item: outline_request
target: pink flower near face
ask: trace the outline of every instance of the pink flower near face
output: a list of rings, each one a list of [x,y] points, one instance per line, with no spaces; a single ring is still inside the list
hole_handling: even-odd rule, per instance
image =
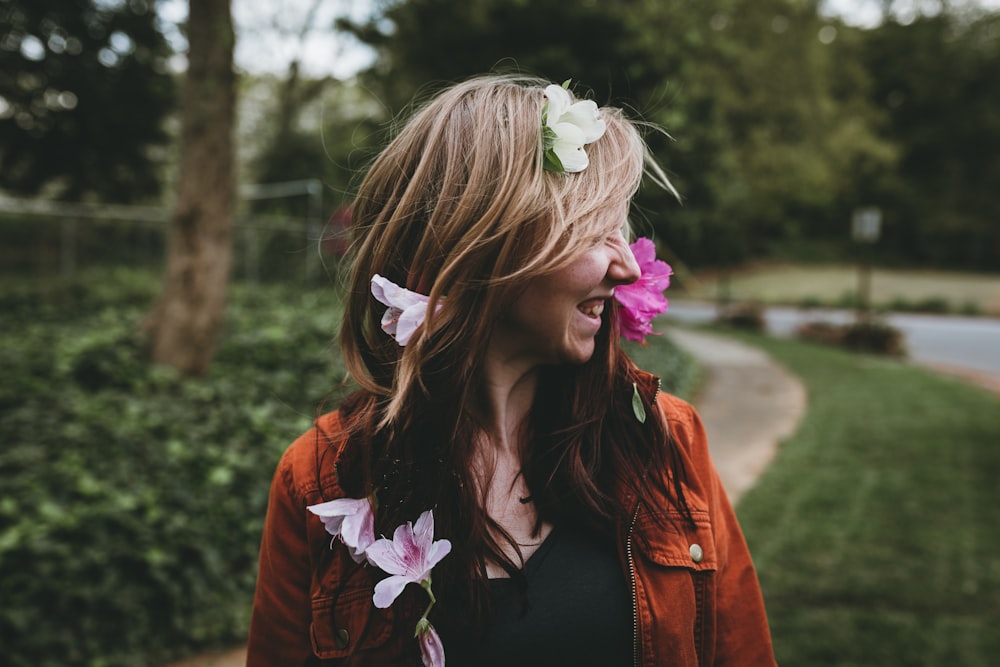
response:
[[[445,658],[443,645],[439,636],[431,623],[424,618],[418,624],[416,633],[420,648],[423,665],[426,667],[445,667]]]
[[[328,533],[342,541],[348,548],[353,559],[359,563],[364,562],[366,550],[374,541],[374,517],[371,503],[368,498],[357,499],[343,498],[307,507],[309,511],[320,517]]]
[[[651,240],[643,237],[636,240],[630,247],[641,271],[641,277],[634,283],[615,287],[614,295],[620,306],[619,326],[621,335],[629,340],[642,342],[647,335],[653,334],[652,321],[655,317],[668,309],[668,301],[662,292],[669,287],[672,270],[669,265],[655,258],[655,246]]]
[[[433,541],[434,524],[432,510],[422,512],[415,525],[409,522],[396,528],[392,539],[381,538],[368,547],[366,554],[369,562],[391,575],[375,586],[373,599],[376,607],[387,608],[392,604],[408,583],[421,584],[429,579],[431,569],[451,551],[451,543],[447,540]]]

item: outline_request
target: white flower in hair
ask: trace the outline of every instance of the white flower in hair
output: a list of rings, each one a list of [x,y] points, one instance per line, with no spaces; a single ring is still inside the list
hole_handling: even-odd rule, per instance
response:
[[[381,321],[381,326],[384,331],[395,339],[400,346],[405,346],[419,326],[423,324],[427,311],[428,297],[408,290],[375,273],[371,280],[371,290],[374,297],[388,308]],[[442,304],[437,304],[438,310]]]
[[[543,108],[543,132],[544,166],[548,171],[574,173],[582,171],[589,165],[589,159],[583,146],[597,140],[605,133],[606,127],[605,121],[599,117],[597,105],[593,100],[585,100],[572,103],[570,95],[566,88],[568,81],[562,86],[551,84],[545,88],[545,95],[548,100]]]

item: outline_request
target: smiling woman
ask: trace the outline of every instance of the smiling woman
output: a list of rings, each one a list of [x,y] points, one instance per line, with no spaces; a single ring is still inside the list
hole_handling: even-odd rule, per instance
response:
[[[669,271],[647,239],[629,245],[627,212],[644,174],[668,189],[672,188],[646,148],[637,126],[617,110],[575,98],[569,88],[529,78],[481,77],[448,88],[420,109],[372,165],[354,200],[351,268],[339,343],[357,391],[288,448],[274,477],[264,534],[247,665],[444,665],[545,665],[774,664],[765,613],[746,545],[708,454],[702,423],[689,405],[660,391],[658,379],[636,367],[619,345],[622,334],[639,340],[652,331],[651,320],[665,309]]]

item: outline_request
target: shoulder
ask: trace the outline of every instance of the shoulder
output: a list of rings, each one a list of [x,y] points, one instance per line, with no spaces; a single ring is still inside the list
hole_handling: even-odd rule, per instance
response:
[[[657,406],[671,436],[684,452],[689,456],[707,456],[707,439],[703,423],[697,411],[689,402],[667,393],[661,391],[656,398]]]
[[[700,419],[695,409],[689,402],[668,393],[660,391],[656,397],[657,404],[663,415],[669,424],[688,425],[696,422],[700,424]]]
[[[275,472],[274,483],[284,485],[288,494],[312,503],[315,498],[340,494],[338,476],[338,464],[342,456],[347,440],[338,410],[323,415],[314,421],[314,426],[294,440],[281,457]]]
[[[671,439],[679,454],[685,470],[685,481],[690,491],[703,498],[712,491],[716,474],[714,464],[711,457],[707,435],[702,421],[696,409],[688,402],[672,395],[661,392],[657,397],[657,406],[662,417],[665,421]]]

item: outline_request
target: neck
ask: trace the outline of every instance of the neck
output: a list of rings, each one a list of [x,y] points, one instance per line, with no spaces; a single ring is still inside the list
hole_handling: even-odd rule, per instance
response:
[[[484,368],[484,379],[480,407],[487,429],[489,447],[497,452],[508,455],[514,454],[519,458],[520,445],[524,430],[524,425],[535,399],[537,384],[537,368],[521,368],[503,361],[488,360]]]

